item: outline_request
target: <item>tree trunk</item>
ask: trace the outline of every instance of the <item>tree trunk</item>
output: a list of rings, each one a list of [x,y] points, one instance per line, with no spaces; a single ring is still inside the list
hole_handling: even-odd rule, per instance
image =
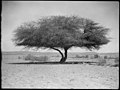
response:
[[[61,57],[60,63],[64,63],[66,61],[67,57],[67,52],[68,48],[64,48],[64,52],[65,50],[64,56],[63,54],[60,50],[52,47],[52,49],[56,50],[61,54],[62,58]]]
[[[66,61],[65,57],[62,57],[60,61],[60,63],[64,63]]]
[[[61,58],[60,63],[64,63],[66,61],[67,57],[67,50],[69,49],[63,49],[65,50],[64,57]]]

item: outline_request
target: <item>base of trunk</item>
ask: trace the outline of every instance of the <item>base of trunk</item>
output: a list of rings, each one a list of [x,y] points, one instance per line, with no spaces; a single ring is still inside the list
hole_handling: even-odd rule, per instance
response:
[[[64,63],[66,60],[66,58],[61,58],[60,63]]]

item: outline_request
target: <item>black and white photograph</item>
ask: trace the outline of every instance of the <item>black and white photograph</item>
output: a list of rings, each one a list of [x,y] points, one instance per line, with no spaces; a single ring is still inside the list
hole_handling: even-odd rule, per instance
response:
[[[1,67],[1,88],[6,89],[4,88],[13,89],[17,88],[20,89],[119,89],[119,1],[2,1],[1,18],[1,50],[2,54]]]

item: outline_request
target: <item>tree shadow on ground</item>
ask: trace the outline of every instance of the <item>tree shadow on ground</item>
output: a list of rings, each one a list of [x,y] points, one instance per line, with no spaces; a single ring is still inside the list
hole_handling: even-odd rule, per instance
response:
[[[25,62],[13,63],[6,63],[9,64],[41,64],[50,65],[63,64],[84,64],[82,63],[90,64],[91,65],[97,63],[95,62],[76,62],[70,61],[72,62],[68,61],[70,62],[59,63],[61,62]]]
[[[80,62],[71,61],[62,63],[58,62],[26,62],[12,63],[6,63],[9,64],[16,65],[14,64],[19,65],[33,65],[37,64],[46,65],[56,65],[60,64],[60,65],[73,64],[73,65],[78,64],[85,64],[99,66],[105,66],[103,65],[99,65],[99,63],[97,62],[82,62],[84,61]],[[114,67],[119,67],[119,65],[109,65],[107,66]]]

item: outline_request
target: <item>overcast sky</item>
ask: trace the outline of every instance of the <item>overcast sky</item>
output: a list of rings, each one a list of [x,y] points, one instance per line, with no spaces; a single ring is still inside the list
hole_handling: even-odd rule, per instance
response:
[[[99,23],[107,28],[110,28],[110,33],[109,31],[108,36],[112,38],[110,43],[106,45],[102,46],[102,48],[95,52],[118,52],[119,50],[119,2],[115,2],[107,1],[109,2],[97,1],[84,1],[86,2],[80,1],[2,1],[2,28],[1,32],[2,38],[1,45],[2,51],[21,51],[23,47],[16,47],[12,41],[13,35],[13,31],[24,22],[26,22],[36,20],[42,17],[42,16],[57,15],[76,15],[80,16],[84,18],[88,18],[94,20],[94,21]],[[88,50],[77,48],[72,48],[72,49],[68,51],[81,52],[88,52]],[[47,51],[45,50],[38,50],[41,51]]]

